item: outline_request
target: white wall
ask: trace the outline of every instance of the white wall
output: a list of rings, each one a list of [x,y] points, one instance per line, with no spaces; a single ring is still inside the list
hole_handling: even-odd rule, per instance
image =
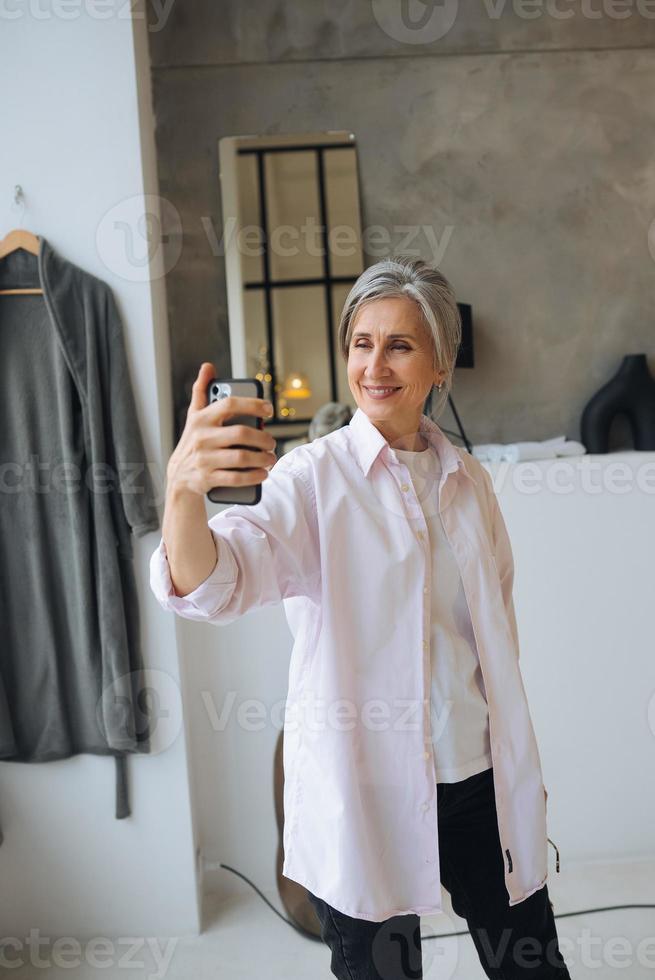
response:
[[[112,221],[133,217],[125,202],[133,196],[156,192],[147,41],[144,21],[125,17],[130,5],[118,1],[107,19],[93,16],[94,4],[60,5],[70,15],[64,20],[43,0],[38,5],[8,4],[19,16],[2,19],[0,39],[0,77],[4,98],[2,154],[0,161],[0,234],[18,225],[44,235],[63,256],[111,284],[123,314],[132,378],[148,457],[159,474],[170,450],[171,414],[170,370],[163,284],[156,255],[149,264],[153,282],[137,281],[119,238],[111,237]],[[184,936],[199,932],[199,913],[185,733],[181,725],[165,734],[170,745],[155,744],[153,754],[128,758],[132,816],[115,820],[114,759],[85,755],[47,764],[0,763],[0,819],[6,840],[0,848],[0,918],[3,936],[25,937],[32,928],[52,936]],[[159,539],[154,533],[134,542],[145,664],[169,677],[173,696],[180,688],[175,627],[158,605],[148,586],[148,560]],[[23,218],[12,206],[14,184],[23,185],[28,207]],[[96,247],[96,232],[104,227],[107,234]]]

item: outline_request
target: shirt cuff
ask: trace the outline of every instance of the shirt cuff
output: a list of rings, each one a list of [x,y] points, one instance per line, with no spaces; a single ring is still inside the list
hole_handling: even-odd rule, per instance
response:
[[[208,619],[220,609],[232,593],[237,580],[238,568],[228,543],[219,537],[214,530],[210,527],[217,554],[217,561],[210,575],[191,592],[184,597],[176,595],[171,577],[166,548],[163,537],[150,560],[150,586],[158,601],[164,608],[195,619]]]

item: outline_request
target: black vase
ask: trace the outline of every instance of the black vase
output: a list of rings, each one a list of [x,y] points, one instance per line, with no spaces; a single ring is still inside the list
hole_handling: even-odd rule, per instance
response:
[[[581,419],[581,440],[589,453],[608,453],[610,426],[617,415],[626,415],[629,424],[635,449],[640,451],[655,450],[655,380],[649,371],[645,353],[625,355],[618,371],[590,400],[584,408]]]

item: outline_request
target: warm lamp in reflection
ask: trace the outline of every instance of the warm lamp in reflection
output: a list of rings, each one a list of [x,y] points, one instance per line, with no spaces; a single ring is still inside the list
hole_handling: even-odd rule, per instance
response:
[[[312,396],[312,392],[307,377],[297,372],[293,372],[286,376],[282,397],[288,399],[306,399]]]

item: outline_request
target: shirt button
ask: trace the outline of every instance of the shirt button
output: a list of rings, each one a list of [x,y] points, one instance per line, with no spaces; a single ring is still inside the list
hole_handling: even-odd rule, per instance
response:
[[[405,483],[402,483],[400,487],[401,491],[406,492],[409,490],[409,485]]]
[[[427,641],[423,641],[423,649],[426,650],[428,649],[428,645],[429,645]]]
[[[428,810],[429,808],[429,804],[427,803],[423,803],[421,807],[422,811],[424,812]]]
[[[430,753],[426,751],[426,752],[423,753],[423,758],[427,760],[428,759],[430,758]]]
[[[423,593],[426,594],[429,592],[428,586],[423,588]]]
[[[424,536],[424,534],[422,531],[418,531],[417,534],[418,539],[423,540]]]

